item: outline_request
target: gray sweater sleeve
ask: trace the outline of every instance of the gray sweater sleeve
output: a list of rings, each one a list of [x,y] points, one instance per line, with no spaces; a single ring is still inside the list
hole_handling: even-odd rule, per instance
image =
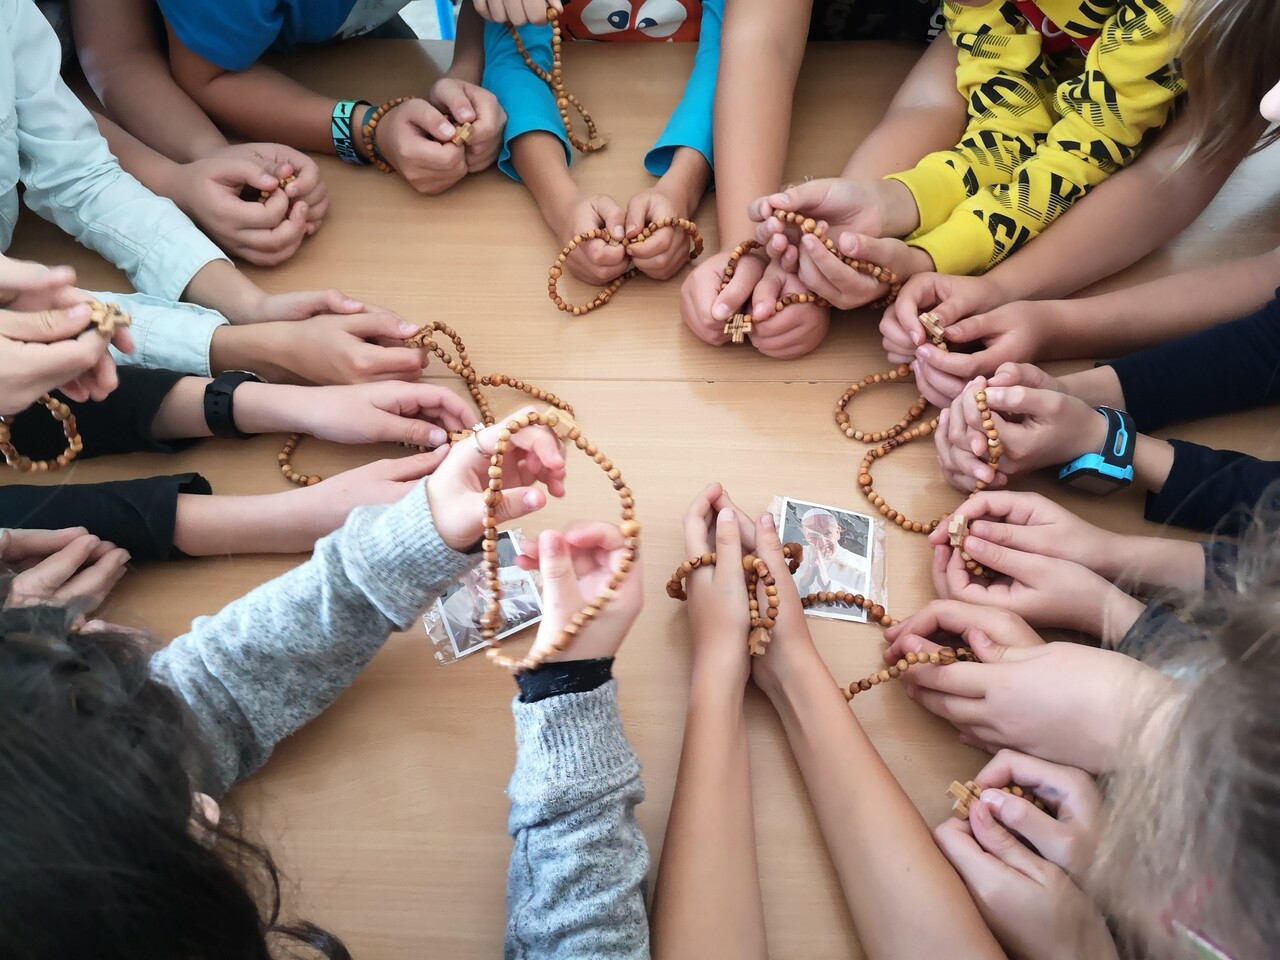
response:
[[[612,680],[595,690],[552,697],[535,703],[514,703],[517,745],[516,766],[507,791],[511,802],[509,830],[515,842],[508,874],[507,925],[504,949],[505,960],[599,960],[647,960],[649,953],[648,923],[645,908],[645,879],[649,865],[648,847],[635,819],[635,806],[644,799],[639,762],[626,740],[617,708],[617,683]]]
[[[439,539],[428,505],[425,480],[396,504],[355,509],[342,528],[317,543],[312,559],[223,608],[217,615],[196,619],[191,630],[152,657],[151,675],[174,690],[189,706],[213,763],[210,780],[199,787],[216,797],[264,763],[275,744],[329,707],[382,646],[392,630],[405,630],[476,558],[453,551]]]

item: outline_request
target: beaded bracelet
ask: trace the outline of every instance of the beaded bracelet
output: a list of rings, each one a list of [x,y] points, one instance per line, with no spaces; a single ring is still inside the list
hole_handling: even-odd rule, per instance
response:
[[[361,131],[370,154],[370,163],[380,170],[386,173],[394,173],[395,169],[385,158],[378,148],[376,140],[376,128],[383,117],[393,109],[411,99],[407,96],[401,96],[385,102],[376,108],[368,117],[362,126]]]

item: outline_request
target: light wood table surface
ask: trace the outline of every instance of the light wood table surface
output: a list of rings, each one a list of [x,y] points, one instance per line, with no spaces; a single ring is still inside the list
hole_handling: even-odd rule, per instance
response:
[[[600,312],[583,319],[565,318],[545,298],[546,269],[558,251],[525,190],[493,170],[470,178],[442,198],[419,197],[400,178],[321,160],[334,204],[324,227],[285,267],[253,276],[271,291],[333,286],[420,322],[436,317],[458,327],[480,372],[499,370],[542,385],[573,403],[586,433],[615,460],[634,489],[643,530],[647,606],[617,662],[626,729],[643,763],[648,796],[638,813],[656,865],[673,786],[686,703],[689,639],[682,608],[664,595],[665,579],[684,556],[678,519],[700,486],[719,478],[744,507],[758,511],[777,493],[863,510],[853,477],[864,450],[835,431],[830,410],[846,382],[886,366],[872,312],[847,315],[820,350],[801,360],[776,363],[747,348],[712,349],[689,335],[677,316],[679,278],[664,285],[637,278]],[[421,628],[393,636],[360,679],[323,717],[282,745],[263,770],[232,795],[250,831],[268,841],[287,872],[288,913],[313,919],[343,937],[358,958],[491,957],[500,954],[507,856],[505,786],[513,760],[510,677],[476,659],[439,669]],[[862,955],[780,726],[762,696],[748,701],[761,870],[772,956],[812,960]],[[568,85],[587,103],[612,144],[574,167],[582,185],[623,198],[651,182],[639,162],[678,99],[693,47],[573,44],[566,52]],[[786,177],[831,175],[877,119],[919,51],[886,43],[811,46],[800,86]],[[282,556],[201,559],[165,565],[139,564],[119,586],[106,615],[167,638],[300,560]],[[1111,284],[1124,283],[1259,252],[1280,244],[1280,154],[1274,149],[1246,163],[1207,212],[1180,237]],[[946,784],[975,774],[983,760],[893,687],[857,699],[857,714],[928,822],[947,815]],[[449,54],[446,44],[352,42],[288,61],[289,71],[336,95],[377,99],[424,89]],[[281,437],[244,442],[208,441],[179,456],[138,455],[76,465],[64,478],[87,482],[199,469],[221,494],[285,490],[274,461]],[[912,517],[932,517],[960,501],[937,474],[931,446],[920,442],[876,470],[877,489]],[[923,537],[888,530],[889,608],[902,617],[934,596]],[[127,289],[117,272],[27,214],[11,254],[76,265],[85,286]],[[877,667],[882,646],[877,628],[813,621],[814,635],[836,678],[846,682]],[[1280,457],[1274,409],[1180,427],[1178,436]],[[528,533],[576,517],[614,517],[616,500],[593,466],[570,457],[570,497],[523,526]],[[1137,494],[1094,500],[1037,479],[1025,485],[1055,495],[1091,520],[1132,532],[1145,529]],[[397,450],[344,448],[310,439],[297,454],[298,468],[327,475]],[[905,386],[875,392],[855,402],[857,422],[890,423],[915,393]],[[714,201],[707,199],[696,218],[714,251]],[[586,288],[566,279],[566,298],[588,300]],[[521,399],[497,393],[498,412]]]

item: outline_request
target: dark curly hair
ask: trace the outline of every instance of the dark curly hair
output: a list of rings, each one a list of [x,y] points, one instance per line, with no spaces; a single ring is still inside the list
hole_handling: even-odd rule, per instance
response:
[[[270,854],[223,825],[208,822],[193,798],[192,784],[200,782],[208,764],[186,706],[171,690],[151,679],[147,664],[151,650],[136,637],[119,633],[78,634],[71,629],[74,614],[62,608],[31,607],[0,610],[0,932],[0,960],[271,960],[301,949],[335,960],[351,957],[340,941],[311,924],[281,925],[279,879]]]

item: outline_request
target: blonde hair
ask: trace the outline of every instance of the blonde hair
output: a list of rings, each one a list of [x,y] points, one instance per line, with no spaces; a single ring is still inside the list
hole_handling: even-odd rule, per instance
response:
[[[1257,109],[1264,94],[1280,80],[1280,4],[1274,0],[1187,0],[1181,19],[1182,44],[1180,54],[1181,68],[1187,84],[1192,133],[1188,153],[1212,157],[1251,145],[1252,133],[1262,125]],[[1280,138],[1280,128],[1270,131],[1255,148],[1259,150]]]
[[[1138,706],[1145,719],[1108,785],[1108,821],[1088,883],[1099,904],[1118,921],[1127,941],[1145,955],[1173,958],[1196,954],[1165,925],[1172,918],[1201,933],[1235,960],[1272,957],[1280,937],[1280,514],[1280,490],[1273,488],[1243,539],[1236,563],[1212,583],[1202,599],[1178,616],[1187,632],[1161,653],[1156,664],[1171,680],[1157,702]]]

